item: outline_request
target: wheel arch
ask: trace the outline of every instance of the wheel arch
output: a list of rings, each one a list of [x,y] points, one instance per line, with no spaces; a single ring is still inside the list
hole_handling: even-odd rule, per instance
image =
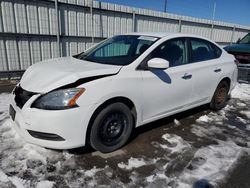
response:
[[[219,83],[223,82],[221,81],[226,81],[229,86],[230,89],[231,87],[231,79],[229,77],[225,77],[221,79]],[[219,84],[218,83],[218,85],[219,85]]]
[[[91,130],[92,124],[99,112],[104,108],[111,104],[118,102],[120,102],[128,106],[131,111],[133,118],[133,123],[134,129],[137,121],[137,112],[135,104],[132,100],[126,97],[122,96],[116,96],[118,97],[114,97],[107,100],[98,106],[94,111],[90,119],[87,128],[85,144],[86,143],[90,144],[89,143],[90,134]]]

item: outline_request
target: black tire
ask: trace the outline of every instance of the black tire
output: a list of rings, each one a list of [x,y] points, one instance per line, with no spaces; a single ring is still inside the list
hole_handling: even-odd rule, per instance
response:
[[[228,83],[229,82],[223,81],[221,81],[218,85],[216,89],[212,99],[210,103],[210,107],[211,109],[216,111],[221,109],[225,107],[226,105],[226,104],[228,97],[229,87],[230,87]]]
[[[133,117],[130,109],[125,104],[118,102],[109,105],[101,110],[99,114],[98,114],[93,122],[90,133],[90,145],[95,149],[103,153],[106,153],[114,151],[122,147],[128,140],[131,134],[133,127]]]

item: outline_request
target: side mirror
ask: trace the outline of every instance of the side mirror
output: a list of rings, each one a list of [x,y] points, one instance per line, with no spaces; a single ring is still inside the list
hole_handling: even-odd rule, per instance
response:
[[[241,40],[241,38],[238,38],[237,43],[236,41],[237,45]]]
[[[149,68],[160,69],[165,69],[169,68],[169,61],[166,60],[161,58],[154,58],[150,59],[147,63],[147,64]]]

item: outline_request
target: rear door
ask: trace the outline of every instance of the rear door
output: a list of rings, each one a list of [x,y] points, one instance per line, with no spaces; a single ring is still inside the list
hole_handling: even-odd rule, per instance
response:
[[[162,58],[168,60],[170,64],[169,68],[164,70],[158,69],[148,69],[142,70],[142,75],[143,83],[142,87],[143,95],[143,116],[144,122],[150,121],[174,112],[179,110],[183,108],[190,103],[192,94],[193,81],[191,72],[193,68],[188,66],[187,47],[187,42],[185,38],[176,38],[167,41],[158,46],[144,61],[146,65],[148,60],[154,58]]]
[[[201,103],[207,101],[212,97],[215,90],[217,86],[223,70],[222,69],[222,64],[219,60],[219,56],[221,55],[221,50],[217,46],[210,42],[206,40],[194,38],[188,38],[189,42],[190,62],[191,63],[193,70],[194,87],[193,96],[193,103]]]

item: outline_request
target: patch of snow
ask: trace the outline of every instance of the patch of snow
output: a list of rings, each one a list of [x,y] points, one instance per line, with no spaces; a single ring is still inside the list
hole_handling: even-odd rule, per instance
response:
[[[250,111],[241,111],[240,113],[244,115],[246,115],[250,120]]]
[[[245,107],[247,105],[244,103],[238,102],[237,105],[241,107]]]
[[[84,175],[87,177],[92,177],[98,172],[102,170],[103,169],[96,168],[95,165],[92,169],[88,170],[85,171]]]
[[[4,94],[0,94],[0,99],[1,97],[0,104],[0,118],[1,120],[7,117],[8,117],[8,112],[10,101],[10,94],[8,94],[2,93]]]
[[[25,185],[26,181],[22,179],[15,176],[10,177],[8,176],[0,169],[0,184],[1,182],[4,183],[10,182],[18,188],[25,188],[24,183]]]
[[[198,125],[194,124],[190,127],[192,127],[191,130],[192,133],[199,137],[210,137],[215,135],[213,134],[222,134],[223,130],[221,127],[213,126],[210,125],[206,126],[202,127],[204,126],[200,126]]]
[[[0,182],[6,182],[10,181],[8,180],[8,176],[2,171],[1,170],[0,168]]]
[[[179,136],[175,135],[171,135],[167,133],[162,136],[163,139],[170,143],[171,144],[160,144],[160,147],[164,149],[167,149],[171,151],[171,153],[179,153],[186,149],[190,147],[190,145],[184,140]]]
[[[246,130],[250,131],[250,124],[247,124],[246,126]]]
[[[128,161],[128,164],[122,163],[124,162],[118,163],[118,167],[123,169],[130,170],[134,168],[138,168],[147,164],[146,163],[144,160],[145,159],[139,159],[131,157]]]
[[[237,117],[238,120],[243,123],[246,124],[248,122],[246,120],[240,117]]]
[[[49,181],[45,180],[47,181],[42,181],[38,182],[37,187],[38,188],[53,188],[53,187],[55,183],[56,182]]]
[[[210,183],[215,184],[219,180],[225,177],[230,167],[236,162],[240,155],[242,150],[241,147],[240,147],[233,142],[229,141],[225,142],[224,141],[220,141],[218,145],[211,145],[207,147],[204,147],[198,150],[195,154],[194,158],[200,158],[204,159],[205,162],[195,166],[197,168],[195,168],[191,170],[186,168],[182,173],[179,178],[180,179],[179,186],[180,187],[189,187],[198,180],[203,179],[210,181]]]
[[[229,105],[227,105],[222,109],[228,111],[234,109],[234,106],[227,104]]]
[[[146,181],[151,183],[152,182],[153,182],[158,179],[163,179],[167,181],[168,183],[169,179],[164,173],[157,173],[155,174],[154,174],[150,176],[149,175],[146,179]]]
[[[176,119],[174,119],[174,123],[178,126],[181,125],[180,121],[179,121]]]
[[[22,179],[15,176],[11,177],[9,177],[9,178],[12,183],[13,184],[18,188],[24,188],[27,186],[24,186],[26,182],[26,181]]]
[[[211,121],[214,120],[206,115],[204,115],[200,117],[195,121],[200,122],[206,122],[206,123]]]
[[[243,84],[243,83],[241,84],[237,83],[235,88],[234,89],[231,93],[232,98],[237,98],[242,100],[246,100],[248,101],[250,97],[250,88],[248,84]]]
[[[28,144],[28,143],[24,145],[20,152],[22,152],[19,154],[24,154],[22,155],[27,156],[27,159],[37,160],[43,162],[41,163],[46,164],[46,161],[48,150],[44,148],[31,144]]]

